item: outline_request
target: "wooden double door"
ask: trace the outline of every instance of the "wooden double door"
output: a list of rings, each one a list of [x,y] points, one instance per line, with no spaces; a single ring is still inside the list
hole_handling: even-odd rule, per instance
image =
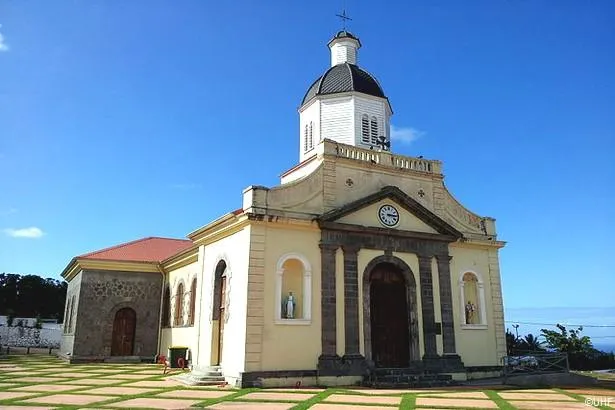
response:
[[[112,356],[133,356],[136,324],[136,312],[132,309],[127,307],[118,310],[115,315],[113,326],[111,353]]]
[[[370,276],[370,308],[372,359],[378,368],[399,368],[408,367],[410,358],[409,323],[407,292],[405,281],[402,273],[395,269],[385,267],[377,267]]]

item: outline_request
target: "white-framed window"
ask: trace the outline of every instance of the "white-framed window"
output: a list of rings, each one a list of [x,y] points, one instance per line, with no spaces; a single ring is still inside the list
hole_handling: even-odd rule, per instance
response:
[[[374,145],[377,143],[378,139],[378,121],[376,117],[375,116],[371,118],[370,129],[371,144]]]
[[[369,117],[365,114],[363,114],[361,120],[361,142],[365,144],[370,144],[370,136],[369,121]]]
[[[311,323],[312,273],[310,264],[306,257],[298,253],[287,253],[279,258],[276,268],[276,280],[275,323],[282,324],[298,325]]]
[[[472,328],[483,329],[487,327],[486,308],[484,290],[484,284],[480,274],[474,271],[468,270],[461,272],[459,279],[460,300],[461,328]]]

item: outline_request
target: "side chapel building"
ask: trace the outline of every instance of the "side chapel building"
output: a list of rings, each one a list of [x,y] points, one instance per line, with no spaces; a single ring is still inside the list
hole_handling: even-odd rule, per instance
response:
[[[358,66],[359,38],[342,30],[328,43],[332,65],[308,89],[299,107],[299,163],[282,175],[279,187],[250,186],[243,191],[241,207],[188,234],[188,239],[146,238],[73,258],[61,275],[69,282],[61,355],[73,361],[96,361],[139,357],[149,360],[173,346],[188,346],[191,363],[197,368],[219,366],[226,380],[236,385],[272,384],[348,384],[358,381],[371,369],[420,367],[463,379],[496,370],[506,352],[506,348],[498,252],[505,244],[497,239],[494,219],[477,215],[460,204],[444,186],[441,161],[397,155],[390,151],[391,104],[376,78]]]

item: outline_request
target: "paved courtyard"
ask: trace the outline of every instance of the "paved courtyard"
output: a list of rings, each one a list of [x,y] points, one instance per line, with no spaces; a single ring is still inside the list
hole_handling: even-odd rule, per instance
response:
[[[269,409],[273,410],[294,409],[337,410],[357,409],[361,410],[428,409],[588,409],[587,401],[603,409],[615,408],[615,390],[599,389],[538,389],[530,390],[493,388],[481,390],[464,388],[446,389],[394,390],[375,390],[354,388],[310,389],[238,389],[219,387],[188,387],[169,379],[169,375],[163,375],[161,366],[152,364],[103,364],[69,365],[52,356],[32,355],[28,356],[12,356],[7,360],[0,360],[0,409],[84,409],[88,408],[107,409],[183,409],[191,407],[199,407],[213,409]]]

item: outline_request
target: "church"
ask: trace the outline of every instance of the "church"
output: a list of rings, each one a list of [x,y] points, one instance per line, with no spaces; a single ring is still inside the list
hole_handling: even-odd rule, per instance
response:
[[[240,206],[188,234],[186,239],[150,237],[74,257],[61,274],[68,284],[61,356],[72,362],[105,361],[137,359],[149,362],[173,346],[185,346],[193,370],[215,368],[229,384],[238,386],[353,385],[381,369],[413,369],[417,372],[448,375],[457,381],[497,375],[506,352],[504,319],[498,252],[506,244],[497,238],[494,218],[477,215],[463,206],[445,187],[441,161],[395,154],[391,146],[390,120],[393,112],[390,101],[376,78],[358,65],[359,38],[343,29],[329,41],[330,67],[308,87],[299,108],[299,157],[297,165],[283,173],[278,187],[250,186],[242,191]]]

